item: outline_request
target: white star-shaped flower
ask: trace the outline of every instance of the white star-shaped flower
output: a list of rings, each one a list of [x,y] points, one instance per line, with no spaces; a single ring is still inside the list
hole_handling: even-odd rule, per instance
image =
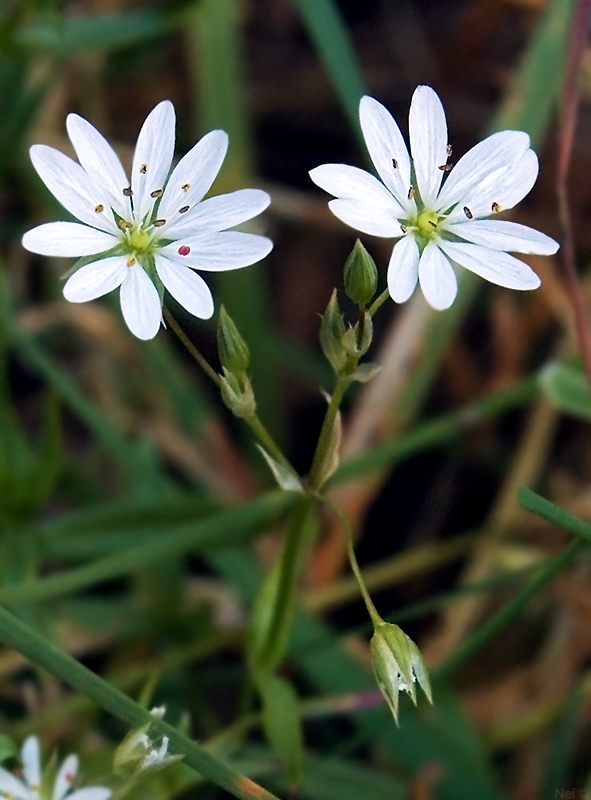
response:
[[[108,800],[111,796],[111,790],[105,787],[89,787],[70,792],[75,779],[78,768],[78,759],[76,755],[71,755],[66,758],[58,771],[51,795],[46,795],[42,788],[41,768],[38,738],[31,736],[24,742],[21,752],[23,766],[22,775],[17,777],[0,766],[0,799],[5,800],[64,800],[67,795],[67,800]]]
[[[154,338],[161,324],[163,287],[189,312],[203,319],[211,317],[215,305],[206,282],[192,270],[221,271],[246,267],[264,258],[272,248],[272,242],[264,236],[229,230],[261,213],[269,204],[270,196],[262,190],[245,189],[203,200],[218,173],[229,145],[226,132],[217,129],[205,135],[170,172],[175,144],[175,111],[170,101],[163,101],[154,108],[142,126],[135,149],[130,182],[113,148],[92,125],[76,114],[67,115],[67,132],[79,160],[79,164],[50,146],[34,145],[30,152],[33,165],[49,190],[79,222],[54,222],[41,225],[25,233],[22,244],[30,251],[44,255],[85,257],[85,262],[66,282],[63,295],[71,302],[87,302],[120,287],[121,311],[130,330],[140,339]]]
[[[525,132],[508,130],[491,135],[466,153],[452,169],[448,162],[450,153],[444,109],[436,93],[429,86],[418,86],[413,95],[409,118],[410,156],[398,126],[386,108],[368,95],[360,101],[360,122],[369,153],[381,181],[364,170],[341,164],[325,164],[310,171],[311,178],[319,186],[337,198],[329,202],[332,212],[346,224],[365,233],[386,238],[401,238],[394,248],[388,268],[388,289],[395,302],[405,302],[412,294],[418,281],[428,302],[436,309],[447,309],[454,301],[457,291],[456,266],[461,266],[500,286],[522,290],[538,288],[540,280],[530,267],[508,252],[549,255],[556,252],[558,245],[553,239],[529,227],[504,220],[486,219],[491,215],[513,207],[532,189],[538,174],[538,161]]]

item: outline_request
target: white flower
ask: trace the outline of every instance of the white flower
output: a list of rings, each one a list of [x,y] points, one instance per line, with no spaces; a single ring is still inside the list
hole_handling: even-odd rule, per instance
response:
[[[429,86],[418,86],[413,95],[409,118],[410,156],[397,124],[383,105],[367,95],[360,101],[360,122],[369,153],[382,182],[367,172],[351,166],[328,163],[309,172],[314,182],[337,198],[329,202],[332,212],[348,225],[367,234],[389,238],[402,237],[393,250],[388,269],[388,288],[395,302],[404,302],[412,295],[418,281],[428,302],[437,310],[451,306],[457,292],[457,282],[454,267],[459,265],[500,286],[522,290],[538,288],[540,280],[528,265],[510,255],[508,251],[548,255],[557,251],[558,245],[553,239],[528,227],[507,221],[486,219],[491,215],[511,208],[531,190],[538,174],[538,161],[525,132],[505,131],[491,135],[474,147],[450,170],[446,120],[442,105],[436,93]]]
[[[67,795],[67,800],[108,800],[111,796],[111,791],[105,787],[89,787],[77,790],[69,794],[75,779],[78,767],[78,759],[76,755],[71,755],[67,757],[61,766],[57,774],[51,795],[46,794],[42,789],[41,766],[40,762],[39,743],[37,737],[31,736],[24,742],[21,752],[23,766],[22,775],[18,777],[0,767],[0,799],[5,800],[63,800]]]
[[[30,151],[32,163],[45,184],[64,207],[81,222],[56,222],[43,224],[24,234],[23,247],[42,255],[90,257],[66,282],[63,295],[71,302],[87,302],[120,287],[121,310],[130,331],[143,340],[155,337],[161,323],[163,286],[188,311],[198,317],[209,318],[214,310],[212,295],[205,281],[192,270],[218,271],[241,268],[259,261],[269,253],[273,243],[263,236],[227,230],[254,217],[268,207],[270,196],[261,190],[245,189],[203,200],[218,173],[229,145],[226,132],[217,129],[204,136],[170,172],[175,144],[175,111],[170,101],[162,101],[147,117],[138,136],[130,182],[115,152],[101,134],[88,122],[74,113],[67,116],[67,131],[80,164],[55,149],[44,145],[34,145]]]

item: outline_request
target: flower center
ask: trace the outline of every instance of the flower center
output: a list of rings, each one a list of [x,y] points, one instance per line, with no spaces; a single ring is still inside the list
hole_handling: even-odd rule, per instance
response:
[[[152,235],[145,229],[140,228],[132,231],[129,236],[129,244],[134,251],[146,251],[152,239]]]
[[[416,227],[419,233],[425,238],[430,240],[435,237],[438,227],[438,223],[439,219],[437,214],[432,211],[425,210],[420,213],[416,221]]]

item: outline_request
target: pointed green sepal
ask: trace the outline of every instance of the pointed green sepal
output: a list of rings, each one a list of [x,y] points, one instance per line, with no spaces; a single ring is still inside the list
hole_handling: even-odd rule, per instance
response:
[[[346,363],[348,355],[343,345],[343,338],[346,334],[346,330],[344,321],[338,305],[336,288],[333,293],[322,318],[320,330],[320,342],[324,353],[335,371],[338,375],[344,367]]]
[[[218,351],[221,364],[229,373],[240,374],[245,372],[248,368],[250,361],[250,355],[249,348],[239,332],[235,324],[225,310],[223,304],[220,309],[217,333]]]
[[[363,307],[369,304],[376,293],[378,276],[377,269],[374,261],[358,238],[344,268],[344,285],[345,291],[349,298],[358,305]]]
[[[230,372],[224,367],[224,374],[221,378],[221,384],[220,386],[222,398],[224,402],[234,415],[240,418],[247,418],[253,416],[256,411],[256,402],[250,381],[244,373],[241,378]]]

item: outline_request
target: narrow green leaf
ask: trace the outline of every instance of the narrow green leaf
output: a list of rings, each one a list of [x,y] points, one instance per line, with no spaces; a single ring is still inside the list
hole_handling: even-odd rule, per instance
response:
[[[303,743],[299,703],[295,690],[287,681],[277,675],[268,675],[256,685],[260,693],[263,705],[263,722],[266,735],[269,742],[282,761],[286,770],[291,790],[300,786],[303,776]]]
[[[544,779],[541,800],[555,800],[560,791],[557,787],[564,787],[568,786],[569,770],[577,745],[577,739],[583,720],[583,710],[585,702],[585,695],[582,685],[577,685],[571,694],[563,714],[557,725],[550,750],[545,760]],[[577,793],[581,799],[588,796],[581,791]]]
[[[545,520],[552,523],[570,533],[577,538],[587,541],[591,541],[591,524],[584,522],[526,487],[520,487],[518,491],[518,498],[520,503],[524,508]]]
[[[544,369],[540,377],[540,384],[543,392],[560,411],[587,421],[591,421],[591,388],[588,380],[583,370],[571,364],[561,363],[553,363]]]

